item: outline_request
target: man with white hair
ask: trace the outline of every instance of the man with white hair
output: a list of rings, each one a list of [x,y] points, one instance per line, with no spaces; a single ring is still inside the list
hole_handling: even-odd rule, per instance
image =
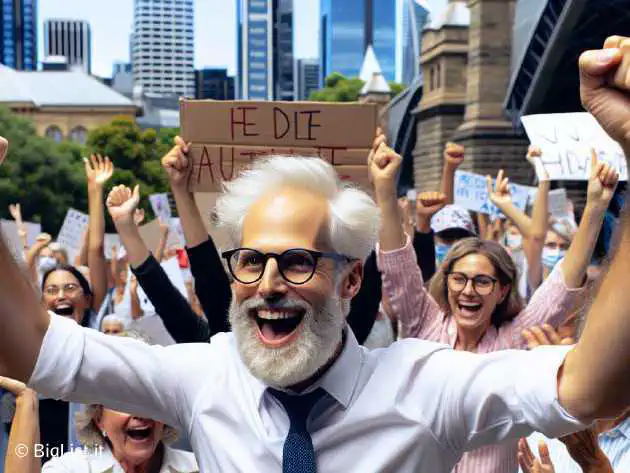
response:
[[[630,403],[630,379],[626,373],[630,350],[630,296],[624,281],[630,271],[630,220],[623,222],[619,249],[602,284],[583,335],[576,347],[545,347],[532,351],[506,351],[483,355],[454,351],[445,346],[418,340],[406,340],[373,352],[360,347],[344,321],[349,301],[360,287],[362,262],[376,242],[378,219],[375,203],[363,192],[342,186],[332,167],[318,159],[274,158],[254,165],[253,169],[229,184],[217,208],[220,220],[230,230],[235,248],[224,254],[234,279],[230,318],[234,333],[216,335],[210,343],[156,347],[91,331],[43,311],[32,288],[2,242],[0,248],[0,374],[25,381],[44,395],[107,405],[114,409],[162,421],[188,432],[202,472],[383,472],[450,472],[464,451],[538,430],[553,438],[583,428],[595,418],[619,415]],[[603,51],[586,53],[581,59],[582,95],[585,104],[630,157],[630,39],[611,38]],[[400,159],[377,138],[369,164],[377,195],[393,193]],[[118,186],[107,199],[112,217],[139,198],[139,191]],[[174,172],[186,169],[186,156],[177,149],[173,156]]]

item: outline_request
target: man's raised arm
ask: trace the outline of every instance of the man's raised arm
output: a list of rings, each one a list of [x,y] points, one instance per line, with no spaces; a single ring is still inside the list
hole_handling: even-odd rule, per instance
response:
[[[0,234],[0,375],[27,382],[35,366],[42,342],[50,321],[50,317],[48,313],[43,307],[31,280],[16,262],[12,253],[4,238]]]
[[[578,344],[567,356],[559,382],[559,401],[574,416],[584,420],[618,416],[630,403],[630,292],[627,287],[630,277],[630,209],[626,208],[619,226],[616,249],[588,315],[586,327]],[[626,155],[626,159],[630,158],[630,38],[610,37],[602,50],[585,52],[580,59],[581,98],[584,106],[598,121],[607,133],[621,145]]]

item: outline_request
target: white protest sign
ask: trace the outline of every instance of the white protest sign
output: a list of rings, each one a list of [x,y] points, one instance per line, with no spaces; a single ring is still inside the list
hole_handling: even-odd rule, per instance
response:
[[[154,194],[149,196],[150,203],[153,211],[156,216],[164,222],[168,223],[172,217],[170,207],[168,196],[165,192],[161,194]]]
[[[620,180],[626,181],[628,176],[626,160],[620,145],[607,135],[593,116],[588,113],[568,113],[566,114],[552,114],[534,115],[522,117],[522,122],[532,144],[540,147],[542,151],[542,162],[547,172],[552,180],[588,180],[590,171],[591,150],[595,149],[599,160],[607,162],[620,172]]]
[[[498,217],[502,215],[498,208],[490,201],[487,190],[486,180],[485,176],[465,171],[457,171],[455,178],[455,195],[454,204],[469,210],[490,215],[494,217]],[[525,211],[532,187],[515,184],[510,184],[510,191],[514,205],[521,210]]]
[[[23,251],[21,238],[20,238],[16,222],[12,220],[3,220],[0,221],[0,227],[9,245],[14,251],[16,256],[22,257]],[[30,248],[35,242],[37,237],[41,232],[41,225],[37,223],[27,222],[23,222],[26,229],[27,237],[27,246]]]
[[[89,220],[88,215],[74,209],[69,209],[67,213],[56,241],[64,246],[69,252],[71,257],[71,261],[74,261],[74,255],[81,251],[81,249],[83,242],[83,235],[85,231],[87,231]]]
[[[149,316],[144,316],[137,320],[133,321],[126,325],[126,330],[131,331],[136,331],[148,337],[153,344],[163,346],[175,345],[175,341],[171,336],[164,325],[161,317],[154,315],[147,315]]]

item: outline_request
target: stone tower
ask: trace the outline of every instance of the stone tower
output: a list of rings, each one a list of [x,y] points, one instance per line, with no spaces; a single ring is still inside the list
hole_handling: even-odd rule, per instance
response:
[[[467,0],[470,17],[466,104],[465,119],[453,136],[453,140],[466,147],[466,160],[462,168],[481,174],[495,174],[499,168],[508,168],[511,181],[528,182],[531,175],[531,168],[525,159],[527,141],[523,135],[513,129],[512,123],[507,120],[503,108],[510,75],[510,68],[514,6],[514,0]]]
[[[414,175],[415,187],[421,191],[438,190],[442,172],[443,162],[442,152],[446,142],[452,139],[454,133],[462,123],[464,118],[467,90],[467,77],[468,43],[470,15],[465,1],[450,1],[445,14],[439,18],[434,18],[423,32],[422,48],[420,62],[423,75],[423,96],[414,113],[417,120],[417,140],[414,152]]]

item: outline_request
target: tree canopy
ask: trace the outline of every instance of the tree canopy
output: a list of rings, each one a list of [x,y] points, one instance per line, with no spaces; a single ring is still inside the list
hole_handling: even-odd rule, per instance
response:
[[[354,102],[358,101],[360,94],[365,82],[358,78],[349,78],[335,71],[324,80],[325,86],[324,88],[311,93],[309,100],[323,102]],[[392,93],[393,98],[407,87],[393,81],[389,83]]]
[[[0,169],[0,218],[9,218],[8,205],[20,201],[24,220],[40,222],[44,230],[54,235],[58,232],[67,211],[71,207],[87,212],[87,193],[83,157],[95,152],[110,157],[115,167],[115,172],[106,191],[114,185],[123,184],[130,186],[140,184],[143,197],[142,206],[147,210],[149,206],[147,195],[168,191],[167,178],[160,165],[160,159],[170,148],[178,130],[142,130],[138,125],[126,118],[115,119],[109,124],[89,131],[86,147],[66,140],[60,143],[38,136],[32,123],[28,119],[12,114],[8,109],[0,109],[0,133],[10,141],[9,153],[4,164]]]

